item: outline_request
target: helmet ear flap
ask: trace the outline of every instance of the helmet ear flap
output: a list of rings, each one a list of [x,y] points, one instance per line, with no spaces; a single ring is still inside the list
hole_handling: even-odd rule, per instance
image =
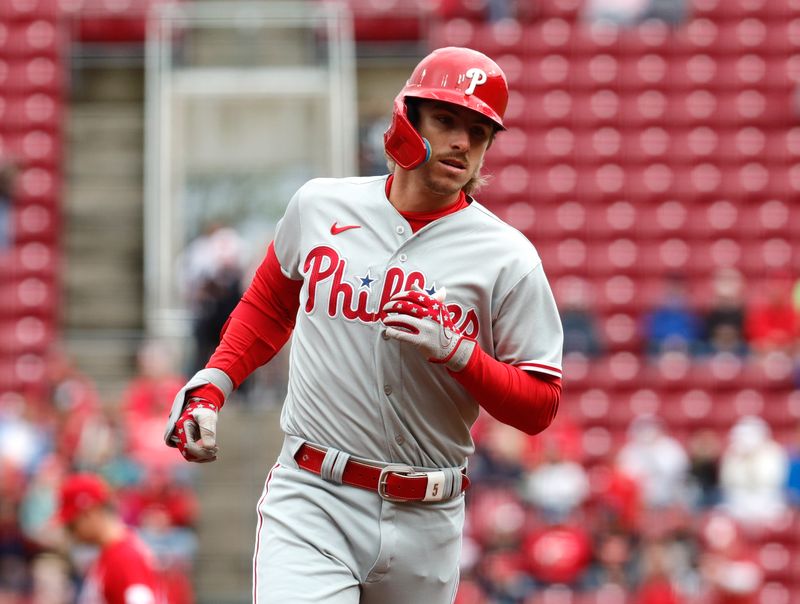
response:
[[[384,142],[386,153],[403,169],[410,170],[415,168],[429,160],[431,153],[430,143],[421,136],[408,119],[405,101],[401,95],[395,100],[392,121],[389,128],[384,134]]]

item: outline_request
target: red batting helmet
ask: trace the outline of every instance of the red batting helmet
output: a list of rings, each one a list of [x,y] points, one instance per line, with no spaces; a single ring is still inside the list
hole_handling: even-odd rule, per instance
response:
[[[430,153],[428,142],[420,136],[408,119],[405,100],[409,97],[442,101],[471,109],[490,119],[500,129],[504,129],[503,117],[508,101],[508,87],[506,78],[500,67],[491,59],[482,53],[468,48],[448,47],[435,50],[419,63],[404,87],[396,97],[394,103],[392,123],[384,135],[385,148],[388,155],[403,169],[413,169],[428,160]]]

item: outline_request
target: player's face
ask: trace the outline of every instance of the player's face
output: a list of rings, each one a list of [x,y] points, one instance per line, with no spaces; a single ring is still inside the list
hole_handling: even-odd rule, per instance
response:
[[[491,140],[493,132],[493,125],[488,119],[469,109],[443,102],[422,102],[419,106],[419,133],[428,140],[431,146],[431,158],[416,171],[424,180],[425,186],[434,193],[441,195],[451,195],[459,192],[469,180],[476,175],[482,164],[484,154]]]
[[[71,535],[78,541],[86,543],[91,543],[94,539],[96,531],[97,519],[97,509],[90,509],[79,513],[67,527]]]

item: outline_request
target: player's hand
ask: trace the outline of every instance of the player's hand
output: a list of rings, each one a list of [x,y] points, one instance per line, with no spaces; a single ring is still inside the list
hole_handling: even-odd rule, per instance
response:
[[[446,292],[444,286],[431,296],[416,285],[412,290],[403,291],[391,297],[382,309],[383,322],[386,327],[385,332],[391,338],[414,345],[424,353],[429,361],[444,364],[453,371],[460,371],[464,369],[476,345],[474,341],[465,337],[455,326],[445,303]]]
[[[216,441],[216,429],[218,413],[233,389],[233,383],[223,371],[213,368],[205,368],[194,375],[175,395],[165,429],[164,436],[165,443],[171,447],[177,447],[186,460],[201,463],[215,460],[218,452]]]
[[[219,407],[213,402],[207,399],[198,397],[190,397],[185,408],[176,423],[173,435],[173,440],[180,452],[187,461],[201,463],[216,461],[218,449],[216,442],[216,430]]]

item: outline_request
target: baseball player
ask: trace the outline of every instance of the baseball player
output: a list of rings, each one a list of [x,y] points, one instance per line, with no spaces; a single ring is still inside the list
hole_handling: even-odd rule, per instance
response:
[[[91,474],[78,474],[68,477],[61,486],[58,517],[76,540],[100,547],[100,553],[88,572],[78,599],[78,604],[164,604],[163,594],[159,587],[155,560],[147,548],[125,524],[113,508],[111,492],[107,484],[100,478]]]
[[[478,186],[484,155],[502,126],[508,97],[507,80],[495,61],[473,49],[448,47],[434,51],[420,62],[394,102],[392,122],[384,137],[391,170],[389,176],[311,180],[293,196],[253,281],[227,322],[220,344],[207,364],[176,396],[164,438],[191,462],[216,460],[216,420],[224,401],[249,373],[270,359],[292,335],[288,392],[280,421],[286,437],[276,465],[270,470],[259,504],[253,574],[253,603],[400,604],[453,602],[457,585],[468,455],[474,450],[469,430],[482,407],[496,418],[531,434],[545,429],[555,417],[560,395],[562,331],[557,309],[536,250],[523,235],[503,222],[469,195]]]

